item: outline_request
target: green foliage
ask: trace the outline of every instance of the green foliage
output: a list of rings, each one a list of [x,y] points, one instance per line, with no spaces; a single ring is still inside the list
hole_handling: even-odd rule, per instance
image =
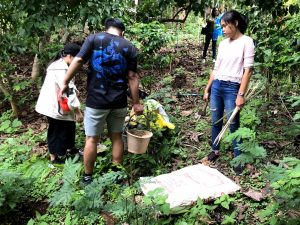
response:
[[[105,197],[104,192],[111,187],[112,187],[115,181],[126,176],[123,172],[110,172],[96,179],[90,184],[86,186],[82,189],[78,184],[80,179],[79,180],[79,176],[82,166],[82,165],[75,162],[79,159],[75,157],[73,160],[69,159],[66,161],[63,172],[63,184],[61,188],[57,191],[53,193],[50,200],[51,206],[73,206],[77,215],[81,216],[85,216],[91,213],[96,213],[105,206]]]
[[[25,175],[23,176],[26,178],[34,178],[35,182],[32,184],[32,188],[31,197],[42,200],[42,199],[49,198],[53,192],[59,188],[59,182],[61,178],[61,173],[60,169],[57,168],[52,166],[47,160],[43,160],[37,157],[38,156],[33,156],[28,160],[17,166],[17,170],[21,172]]]
[[[12,134],[18,131],[22,125],[22,123],[21,121],[17,119],[13,119],[11,113],[11,111],[7,111],[2,114],[0,118],[0,133]]]
[[[252,104],[246,104],[243,108],[243,109],[240,115],[240,119],[241,127],[247,127],[253,130],[260,124],[261,124],[261,120],[257,114],[257,109],[255,106],[254,108]]]
[[[236,216],[236,211],[232,212],[229,216],[227,215],[224,216],[224,219],[221,224],[236,224],[236,218],[235,220]]]
[[[228,210],[229,210],[230,204],[236,200],[237,199],[229,196],[230,195],[225,194],[215,200],[214,203],[216,205],[220,205],[224,208]]]
[[[143,203],[144,202],[146,206],[151,206],[156,212],[160,212],[166,215],[170,214],[170,204],[168,203],[166,203],[167,198],[168,198],[167,194],[164,194],[164,190],[161,188],[155,188],[157,189],[148,192],[143,199]]]
[[[135,23],[134,26],[130,27],[128,31],[131,37],[132,41],[135,45],[141,52],[140,56],[142,60],[142,61],[146,61],[151,57],[155,54],[154,53],[164,46],[171,40],[171,36],[168,33],[166,27],[162,24],[156,21],[147,24],[143,23]]]
[[[27,178],[23,178],[21,174],[13,171],[3,170],[1,168],[0,173],[0,215],[4,215],[17,206],[17,204],[21,202],[27,198],[30,192],[29,191],[31,187],[32,179]]]
[[[274,197],[271,202],[265,209],[260,212],[260,215],[263,219],[272,221],[272,224],[297,224],[297,221],[300,219],[299,214],[293,212],[299,210],[300,206],[300,188],[299,190],[300,182],[300,160],[296,158],[285,158],[280,162],[279,166],[269,166],[267,178],[270,180],[271,186],[275,190]]]
[[[263,147],[259,146],[259,145],[256,139],[256,133],[248,128],[239,128],[237,131],[225,137],[224,141],[229,143],[235,140],[238,142],[242,141],[242,143],[238,144],[238,147],[241,152],[241,154],[233,159],[231,162],[232,166],[242,165],[242,166],[248,163],[254,163],[256,164],[266,157],[266,151]]]
[[[274,76],[282,78],[288,77],[292,80],[294,80],[299,69],[299,62],[300,58],[298,41],[300,33],[294,31],[299,31],[300,27],[299,22],[299,14],[287,15],[284,17],[274,17],[274,13],[282,10],[286,7],[282,6],[283,1],[279,1],[281,5],[278,9],[279,3],[271,3],[271,1],[266,1],[271,4],[268,9],[254,7],[244,8],[244,11],[249,18],[250,23],[249,26],[249,32],[253,38],[257,40],[256,53],[255,55],[256,59],[256,65],[265,76],[268,77],[269,83]],[[291,37],[290,34],[294,34]]]
[[[209,212],[214,210],[216,207],[217,206],[206,205],[201,199],[197,199],[197,201],[195,205],[187,212],[185,212],[182,218],[178,220],[175,224],[177,225],[186,224],[208,224],[210,220],[210,217]]]

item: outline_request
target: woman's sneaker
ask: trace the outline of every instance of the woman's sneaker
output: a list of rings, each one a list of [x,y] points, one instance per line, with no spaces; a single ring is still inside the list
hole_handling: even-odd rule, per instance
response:
[[[239,165],[235,167],[233,167],[233,169],[237,176],[238,175],[242,175],[242,174],[244,170],[244,166]]]
[[[66,156],[56,156],[54,160],[51,160],[51,163],[54,164],[64,164],[66,159]]]
[[[219,153],[218,155],[215,151],[212,151],[208,154],[207,159],[208,161],[212,162],[216,161],[219,157]]]

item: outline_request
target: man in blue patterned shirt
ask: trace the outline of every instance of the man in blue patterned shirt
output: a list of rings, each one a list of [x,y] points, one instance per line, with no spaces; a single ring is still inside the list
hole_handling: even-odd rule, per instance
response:
[[[139,101],[138,91],[139,81],[137,70],[137,50],[130,42],[123,37],[125,28],[124,24],[118,19],[113,18],[105,20],[105,27],[106,31],[90,35],[86,39],[79,52],[74,59],[67,72],[64,80],[62,86],[61,94],[67,90],[67,85],[72,78],[85,61],[89,61],[89,69],[87,81],[87,89],[86,108],[84,118],[84,124],[86,137],[86,141],[84,151],[84,169],[85,173],[82,181],[87,184],[92,182],[92,176],[97,154],[97,144],[103,131],[105,122],[107,127],[112,144],[112,159],[113,163],[121,164],[123,157],[123,148],[122,133],[125,117],[127,113],[127,96],[126,92],[128,84],[132,95],[133,105],[133,109],[136,114],[142,114],[143,108]]]

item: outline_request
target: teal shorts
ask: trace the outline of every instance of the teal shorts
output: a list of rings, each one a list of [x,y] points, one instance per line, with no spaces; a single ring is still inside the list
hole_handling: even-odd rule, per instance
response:
[[[84,121],[85,135],[88,136],[92,137],[99,136],[103,133],[105,123],[106,125],[107,123],[107,128],[109,133],[120,132],[124,131],[123,130],[125,118],[127,114],[127,108],[113,109],[97,109],[86,107],[84,115]]]

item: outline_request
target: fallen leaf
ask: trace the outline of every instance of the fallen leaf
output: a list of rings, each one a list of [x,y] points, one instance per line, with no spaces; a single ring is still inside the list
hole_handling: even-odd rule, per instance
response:
[[[209,166],[210,164],[210,162],[207,157],[205,157],[199,161],[204,165]]]
[[[283,141],[279,143],[280,148],[282,148],[293,143],[294,142],[288,141]]]
[[[242,221],[244,219],[245,215],[243,214],[249,206],[248,204],[237,204],[238,213],[237,218],[238,221]]]
[[[273,191],[272,187],[271,187],[269,182],[267,182],[265,187],[262,189],[261,188],[261,192],[265,195],[270,195]]]
[[[40,128],[39,127],[40,131],[42,131],[47,128],[47,124],[45,123],[41,123]]]
[[[248,164],[247,163],[246,168],[249,170],[250,174],[255,174],[256,172],[256,167],[250,164]]]
[[[298,210],[299,211],[294,210],[290,210],[288,213],[290,217],[295,219],[300,217],[300,211]]]
[[[189,132],[190,140],[197,142],[199,142],[199,138],[203,135],[203,133],[195,132],[191,131]]]
[[[252,178],[256,178],[260,176],[262,174],[259,172],[254,173],[251,177]]]
[[[174,102],[178,102],[178,98],[176,96],[172,96],[171,98]]]
[[[26,116],[28,114],[27,111],[23,111],[21,114],[22,116]]]
[[[262,191],[255,191],[251,189],[250,188],[247,192],[243,192],[243,194],[252,199],[256,201],[260,201],[266,198],[267,196],[266,194],[261,192]]]
[[[193,110],[184,110],[186,111],[182,111],[181,114],[183,116],[188,116],[192,114],[193,112]]]
[[[263,141],[261,144],[266,148],[271,149],[278,148],[278,143],[275,141]]]

